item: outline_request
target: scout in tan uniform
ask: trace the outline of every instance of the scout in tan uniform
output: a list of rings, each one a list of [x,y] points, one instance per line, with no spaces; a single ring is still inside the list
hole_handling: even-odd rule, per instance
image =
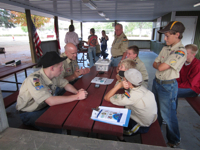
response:
[[[124,33],[123,32],[123,26],[121,24],[117,24],[115,27],[115,34],[116,32],[115,38],[112,44],[111,52],[112,56],[111,61],[112,59],[111,66],[112,66],[116,67],[122,59],[123,60],[126,56],[126,52],[128,45],[128,40]]]
[[[78,78],[81,75],[86,74],[90,72],[90,69],[88,68],[83,69],[79,69],[79,67],[77,63],[77,48],[74,44],[70,43],[68,43],[65,47],[65,52],[61,54],[61,57],[67,57],[65,56],[69,57],[67,59],[63,61],[63,65],[64,69],[61,75],[62,76],[66,79],[71,82]]]
[[[143,81],[142,85],[146,87],[147,89],[148,87],[148,80],[149,76],[148,78],[148,73],[146,69],[145,65],[140,59],[138,56],[139,54],[139,48],[135,45],[128,47],[128,49],[126,53],[127,53],[127,58],[134,60],[136,63],[136,68],[142,75]]]
[[[168,145],[171,147],[175,147],[179,145],[181,140],[179,131],[176,108],[176,102],[178,89],[178,85],[176,79],[177,78],[179,78],[179,73],[187,57],[187,53],[182,43],[181,44],[182,34],[185,29],[184,25],[180,22],[176,21],[172,21],[163,29],[158,31],[158,33],[165,34],[165,36],[164,40],[165,40],[167,46],[163,47],[163,48],[158,56],[155,60],[153,64],[153,68],[157,69],[156,74],[156,76],[153,82],[153,85],[152,90],[155,95],[158,107],[158,120],[160,125],[162,125],[162,120],[163,120],[167,123],[166,129],[167,133]]]
[[[154,94],[143,86],[141,85],[143,80],[142,81],[142,76],[140,72],[136,69],[130,69],[126,71],[125,71],[123,76],[125,77],[124,81],[121,82],[112,89],[105,95],[104,99],[116,105],[123,106],[131,110],[131,118],[130,118],[128,127],[124,127],[124,134],[127,135],[133,135],[139,133],[144,133],[148,132],[150,126],[157,118],[157,107],[155,99]],[[124,94],[114,94],[122,87],[126,89],[127,89]],[[123,137],[121,137],[120,140],[123,140]]]
[[[67,57],[65,56],[69,57],[64,61],[63,62],[64,71],[62,73],[63,77],[67,79],[68,81],[72,81],[79,77],[79,76],[84,74],[89,73],[90,69],[88,68],[83,69],[79,69],[79,67],[77,63],[77,48],[74,44],[70,43],[68,43],[65,47],[65,52],[61,54],[61,57]]]
[[[134,60],[130,59],[125,59],[123,60],[122,60],[119,66],[119,71],[117,75],[116,76],[117,81],[115,85],[119,84],[118,83],[123,81],[123,77],[120,75],[124,73],[124,71],[128,70],[132,68],[135,68],[136,66],[136,64]]]
[[[40,130],[47,131],[53,131],[46,128],[42,128],[37,126],[35,126],[35,122],[49,107],[47,106],[52,106],[54,105],[66,103],[77,100],[82,100],[86,98],[87,96],[87,92],[83,89],[78,90],[74,88],[71,84],[68,84],[68,80],[58,77],[61,73],[63,69],[63,65],[62,61],[66,59],[66,57],[61,58],[57,53],[52,51],[53,52],[48,52],[41,58],[40,63],[43,67],[42,69],[33,73],[26,78],[21,87],[17,101],[16,109],[20,112],[20,117],[23,123],[26,125],[34,126],[36,128]],[[65,88],[65,89],[70,92],[75,94],[74,95],[68,96],[52,96],[55,95],[55,91],[57,86]]]

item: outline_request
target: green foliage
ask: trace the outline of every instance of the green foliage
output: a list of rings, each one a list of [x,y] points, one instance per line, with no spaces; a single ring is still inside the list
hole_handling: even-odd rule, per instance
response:
[[[200,52],[199,50],[195,57],[198,59],[200,59]]]
[[[139,30],[146,29],[151,29],[152,27],[152,22],[130,22],[126,25],[125,25],[124,29],[125,33],[133,33],[131,32],[135,29],[141,29]]]
[[[23,30],[26,34],[28,31],[27,26],[21,26],[22,32]]]
[[[10,28],[15,27],[15,24],[11,22],[10,21],[10,20],[13,15],[9,13],[10,12],[4,9],[0,9],[0,27]]]

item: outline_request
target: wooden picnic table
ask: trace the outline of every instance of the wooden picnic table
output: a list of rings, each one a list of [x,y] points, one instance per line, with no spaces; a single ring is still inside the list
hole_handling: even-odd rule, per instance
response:
[[[36,63],[23,63],[17,66],[7,66],[1,65],[0,68],[0,80],[1,78],[0,82],[15,83],[17,88],[17,92],[19,89],[18,84],[22,84],[23,83],[19,83],[17,77],[17,73],[24,70],[25,72],[25,77],[27,77],[27,69],[37,65]],[[14,74],[15,76],[15,82],[2,80],[2,78],[6,77],[10,75],[11,75]],[[13,91],[3,90],[1,91],[4,92],[15,92]]]
[[[91,133],[92,132],[100,134],[109,134],[118,136],[122,136],[123,134],[123,127],[98,122],[98,123],[90,119],[92,112],[92,108],[97,108],[95,107],[100,106],[119,107],[117,106],[112,104],[104,101],[104,96],[106,92],[114,86],[115,82],[115,81],[110,85],[100,85],[99,89],[94,87],[95,84],[91,83],[91,81],[94,77],[98,76],[99,77],[114,78],[115,80],[116,73],[116,69],[112,67],[108,71],[103,74],[98,74],[95,67],[92,67],[90,73],[89,73],[85,75],[77,81],[74,85],[74,87],[78,89],[83,88],[88,91],[88,97],[84,100],[79,101],[75,101],[68,103],[50,107],[39,119],[35,122],[37,126],[65,129],[68,131],[74,130],[79,131],[87,132]],[[67,92],[63,95],[71,95],[69,94],[71,93]],[[70,134],[70,132],[67,133]],[[104,105],[101,104],[106,104]]]

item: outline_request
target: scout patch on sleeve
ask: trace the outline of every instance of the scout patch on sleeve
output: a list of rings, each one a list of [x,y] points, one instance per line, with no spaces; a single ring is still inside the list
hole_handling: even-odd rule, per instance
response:
[[[129,39],[124,39],[123,42],[127,42],[128,40]]]
[[[35,82],[35,87],[38,86],[40,86],[40,82]]]
[[[39,78],[33,78],[33,82],[39,82]]]
[[[44,87],[45,86],[41,85],[34,88],[37,90],[44,88]]]
[[[117,99],[118,97],[117,93],[116,95],[113,96],[114,99]]]
[[[126,91],[124,94],[127,98],[130,98],[130,96],[129,92]]]
[[[170,65],[175,65],[177,61],[175,59],[171,59],[173,60],[170,60]]]
[[[185,54],[185,52],[180,50],[178,50],[174,53],[183,57]]]

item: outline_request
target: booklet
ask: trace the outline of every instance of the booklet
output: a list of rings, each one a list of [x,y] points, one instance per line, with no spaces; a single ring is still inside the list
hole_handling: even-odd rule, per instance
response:
[[[132,111],[126,108],[118,108],[110,107],[100,106],[99,105],[98,110],[93,110],[91,117],[92,120],[93,118],[93,120],[102,122],[115,125],[127,127],[129,122],[131,112]]]
[[[90,82],[93,83],[99,84],[108,85],[112,83],[114,79],[110,79],[101,77],[96,77]]]

